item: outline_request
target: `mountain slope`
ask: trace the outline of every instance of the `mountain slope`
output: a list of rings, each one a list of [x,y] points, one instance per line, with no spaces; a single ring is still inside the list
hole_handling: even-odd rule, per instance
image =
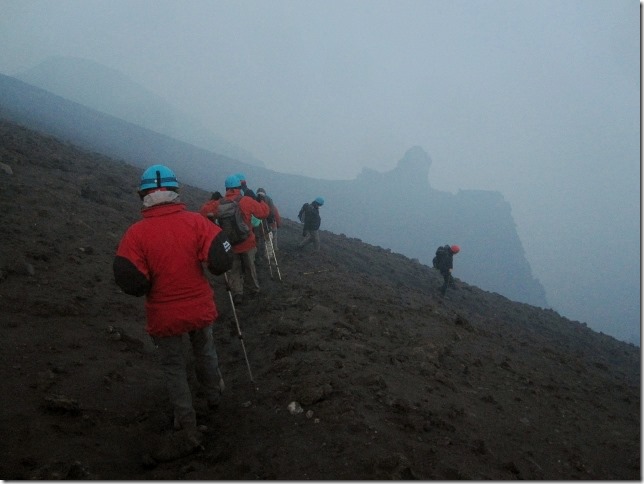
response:
[[[134,82],[118,71],[86,59],[67,57],[51,57],[34,67],[13,76],[27,83],[88,107],[171,137],[232,158],[257,166],[264,166],[263,162],[257,159],[249,152],[208,131],[196,121],[170,105],[166,101]]]
[[[640,357],[638,349],[559,316],[553,311],[518,303],[458,280],[459,289],[439,297],[440,279],[434,270],[407,257],[323,230],[320,254],[296,250],[302,226],[287,220],[279,233],[281,282],[271,278],[265,265],[259,266],[263,295],[237,308],[255,384],[251,386],[239,340],[231,334],[233,316],[222,278],[212,278],[221,315],[215,326],[215,338],[227,389],[219,409],[210,414],[197,394],[198,418],[211,428],[199,450],[171,462],[155,462],[146,457],[170,433],[171,417],[153,346],[144,332],[143,300],[123,295],[112,281],[111,264],[118,241],[128,225],[140,217],[136,186],[141,170],[6,122],[0,122],[0,225],[0,302],[4,312],[0,327],[1,380],[4,398],[0,420],[4,433],[0,470],[7,479],[293,479],[448,479],[621,480],[640,478]],[[181,194],[190,209],[196,209],[209,193],[184,185]],[[292,415],[286,407],[297,400],[305,411]]]
[[[547,306],[544,289],[532,275],[513,221],[509,204],[497,192],[467,191],[453,195],[430,188],[428,176],[431,159],[421,148],[411,148],[394,169],[386,173],[366,171],[355,180],[339,181],[317,180],[301,176],[283,174],[237,161],[179,141],[67,100],[9,77],[0,75],[0,116],[46,132],[91,150],[124,160],[142,168],[154,163],[165,163],[173,168],[182,181],[209,191],[223,190],[225,176],[231,173],[244,172],[252,187],[263,186],[277,203],[282,214],[294,219],[303,203],[321,194],[326,198],[323,220],[325,228],[392,249],[429,264],[438,245],[458,242],[463,249],[458,257],[458,269],[467,280],[516,300],[543,307]]]

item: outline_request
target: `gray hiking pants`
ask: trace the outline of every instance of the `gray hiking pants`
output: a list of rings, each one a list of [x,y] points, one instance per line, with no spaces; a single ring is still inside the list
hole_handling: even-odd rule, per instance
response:
[[[228,273],[228,279],[232,295],[244,294],[244,286],[248,287],[250,292],[259,292],[260,288],[255,263],[255,256],[258,248],[254,247],[244,253],[234,255],[232,267]]]
[[[192,401],[192,396],[188,381],[187,366],[187,356],[184,351],[183,335],[164,337],[155,337],[154,341],[158,348],[162,368],[170,401],[173,406],[175,422],[183,428],[196,428],[196,416]],[[188,332],[195,364],[195,373],[208,402],[217,402],[220,397],[218,363],[218,358],[215,348],[212,333],[212,325],[198,330]]]
[[[444,280],[444,282],[441,288],[441,292],[444,296],[445,295],[448,288],[449,287],[455,287],[454,281],[450,271],[448,270],[446,271],[441,271],[441,275],[443,276]]]
[[[315,250],[319,250],[320,246],[319,231],[317,230],[312,230],[306,232],[302,241],[299,245],[300,249],[304,247],[310,243],[313,243]]]

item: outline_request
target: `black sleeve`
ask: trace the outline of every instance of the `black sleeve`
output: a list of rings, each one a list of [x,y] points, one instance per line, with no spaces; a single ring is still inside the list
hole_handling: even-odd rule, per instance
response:
[[[232,268],[233,259],[234,255],[232,250],[232,246],[229,241],[225,233],[222,230],[213,240],[211,243],[208,254],[208,270],[215,275],[220,275]]]
[[[147,294],[150,289],[150,283],[143,273],[140,272],[131,261],[124,257],[116,256],[116,257],[113,263],[113,271],[116,283],[126,294],[139,297]]]

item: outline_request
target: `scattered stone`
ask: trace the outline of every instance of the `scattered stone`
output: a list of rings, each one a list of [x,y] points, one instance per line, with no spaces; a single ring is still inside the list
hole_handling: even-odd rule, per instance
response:
[[[4,171],[5,173],[9,175],[13,175],[13,173],[12,168],[8,165],[4,163],[0,162],[0,170]]]
[[[45,397],[45,403],[48,410],[73,414],[78,414],[81,412],[81,408],[80,403],[76,400],[72,398],[66,397],[62,395],[57,395],[53,394]]]
[[[303,409],[299,403],[295,401],[292,401],[287,407],[287,408],[292,415],[295,415],[303,412]]]

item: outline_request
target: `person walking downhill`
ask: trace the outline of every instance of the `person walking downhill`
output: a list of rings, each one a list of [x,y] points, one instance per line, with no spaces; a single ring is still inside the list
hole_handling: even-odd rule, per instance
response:
[[[269,214],[269,208],[262,196],[255,197],[251,189],[246,190],[247,195],[243,196],[241,191],[242,187],[241,182],[237,175],[229,175],[225,181],[226,193],[220,203],[225,199],[238,203],[243,221],[249,230],[246,238],[233,246],[234,257],[232,267],[229,273],[229,282],[234,304],[243,304],[244,286],[250,287],[251,296],[256,296],[260,291],[260,287],[255,264],[255,255],[257,250],[255,236],[252,229],[251,217],[253,216],[260,220],[265,219]]]
[[[219,369],[217,353],[213,341],[212,326],[218,315],[213,291],[204,272],[204,264],[212,274],[221,275],[232,267],[233,255],[230,243],[222,230],[197,213],[188,211],[178,196],[179,184],[173,171],[163,165],[152,165],[142,173],[138,193],[142,201],[142,219],[129,227],[119,243],[113,264],[114,281],[127,295],[146,296],[146,330],[157,346],[167,389],[174,412],[174,428],[191,432],[192,438],[199,434],[187,372],[187,363],[183,348],[183,338],[187,335],[192,347],[198,380],[201,385],[209,407],[214,407],[218,404],[223,383]]]
[[[324,198],[318,197],[311,203],[305,203],[302,207],[297,217],[304,223],[303,232],[303,239],[297,248],[302,248],[312,242],[316,251],[320,251],[319,229],[321,222],[321,218],[319,214],[319,208],[324,205]]]
[[[448,286],[455,288],[454,280],[452,276],[453,262],[453,255],[454,255],[461,251],[458,245],[446,245],[438,247],[433,262],[434,267],[439,270],[444,279],[444,283],[441,288],[441,294],[445,296]]]

